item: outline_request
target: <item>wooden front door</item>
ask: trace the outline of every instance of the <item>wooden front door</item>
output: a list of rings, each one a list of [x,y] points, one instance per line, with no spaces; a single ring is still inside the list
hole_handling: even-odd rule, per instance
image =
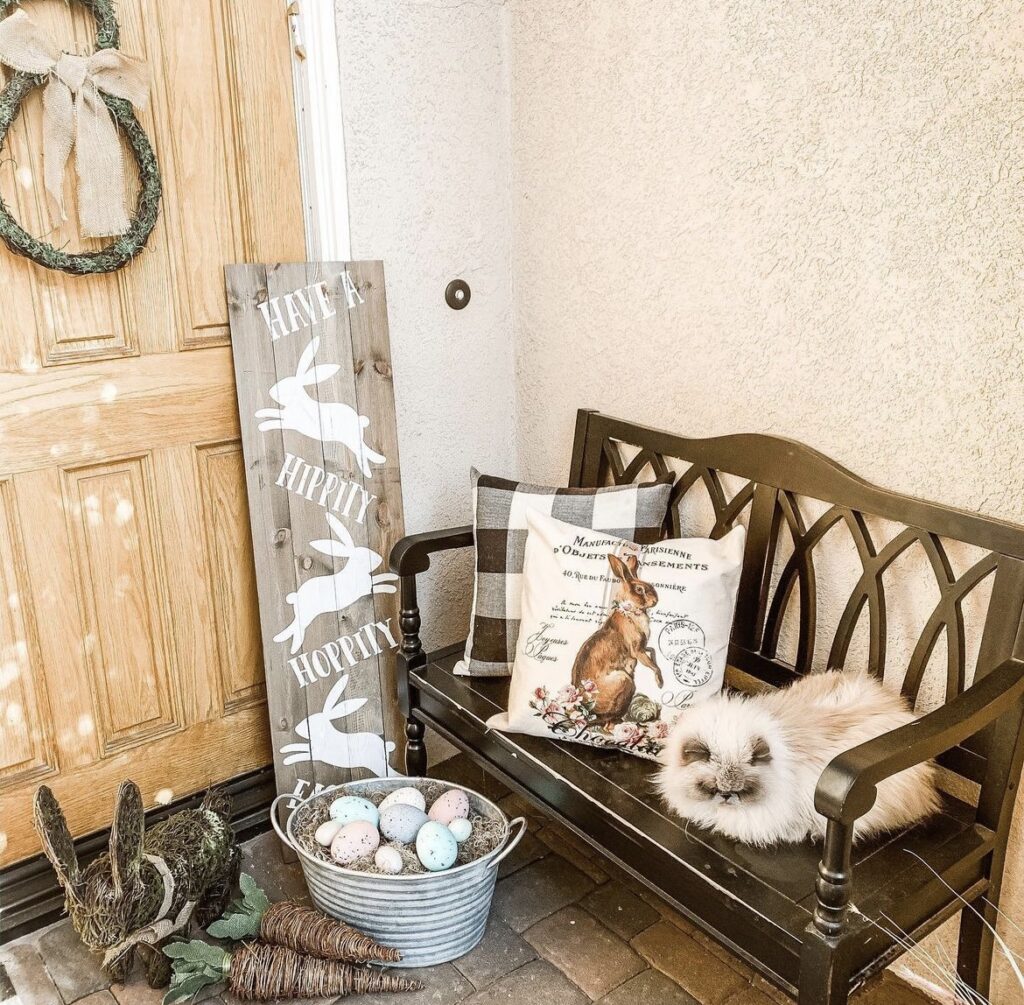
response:
[[[158,156],[165,186],[160,219],[145,251],[121,273],[78,279],[44,270],[0,247],[0,803],[0,867],[40,850],[31,822],[32,793],[41,781],[53,787],[77,836],[108,825],[116,785],[127,776],[139,783],[148,808],[270,762],[255,586],[222,270],[227,262],[305,259],[288,26],[282,0],[120,0],[121,49],[149,64],[150,106],[139,116]],[[1,155],[0,193],[31,232],[72,248],[97,247],[76,233],[73,165],[65,178],[70,221],[53,231],[42,185],[41,93],[29,97]],[[81,4],[61,0],[26,0],[22,8],[69,51],[92,52],[93,23]]]

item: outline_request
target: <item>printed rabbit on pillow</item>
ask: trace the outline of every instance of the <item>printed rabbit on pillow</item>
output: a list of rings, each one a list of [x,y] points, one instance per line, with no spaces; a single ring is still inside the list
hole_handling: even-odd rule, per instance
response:
[[[744,537],[742,527],[716,541],[695,539],[639,544],[566,524],[543,513],[528,512],[524,564],[521,623],[507,711],[488,720],[491,727],[619,749],[648,758],[657,757],[680,710],[715,693],[721,686]]]

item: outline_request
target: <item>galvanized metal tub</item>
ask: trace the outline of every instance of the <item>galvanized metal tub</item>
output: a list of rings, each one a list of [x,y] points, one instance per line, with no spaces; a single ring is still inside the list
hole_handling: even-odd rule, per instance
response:
[[[399,967],[421,967],[449,961],[464,955],[478,944],[484,933],[500,862],[521,840],[527,824],[521,816],[511,821],[495,803],[470,789],[453,783],[445,786],[466,791],[474,812],[502,821],[505,831],[499,844],[483,858],[439,872],[390,876],[357,871],[314,858],[296,842],[292,828],[298,809],[292,813],[283,831],[278,820],[278,805],[284,800],[295,799],[291,794],[278,795],[271,807],[271,820],[279,837],[298,855],[313,902],[318,909],[331,916],[346,921],[383,945],[399,949],[403,957]],[[389,790],[436,780],[398,777],[354,781],[325,790],[311,798],[320,799],[328,792],[357,795],[369,790]]]

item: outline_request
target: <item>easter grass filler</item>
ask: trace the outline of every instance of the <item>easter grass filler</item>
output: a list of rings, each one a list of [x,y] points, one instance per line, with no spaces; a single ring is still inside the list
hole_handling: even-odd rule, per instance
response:
[[[304,802],[294,813],[293,821],[290,825],[295,841],[303,851],[319,861],[334,864],[329,849],[318,845],[314,836],[318,827],[330,819],[330,804],[343,793],[339,790],[329,790]],[[457,858],[452,868],[470,863],[492,852],[501,844],[506,832],[506,825],[501,817],[482,814],[471,809],[469,820],[472,825],[471,836],[459,845]],[[404,844],[382,838],[380,847],[394,847],[402,857],[403,865],[401,875],[424,874],[429,873],[418,858],[414,844]],[[428,808],[452,786],[439,781],[429,781],[425,783],[409,784],[423,793]],[[345,868],[378,875],[386,874],[375,865],[374,855],[370,854],[347,864]],[[368,788],[359,790],[358,795],[378,806],[393,790]]]

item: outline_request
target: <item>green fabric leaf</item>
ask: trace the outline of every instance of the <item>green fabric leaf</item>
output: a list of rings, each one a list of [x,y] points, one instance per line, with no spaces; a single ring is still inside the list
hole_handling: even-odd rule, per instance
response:
[[[201,973],[192,976],[174,986],[168,994],[176,994],[174,1001],[180,1001],[194,997],[198,992],[209,985],[218,983],[224,979],[224,975],[213,977]]]
[[[216,938],[237,941],[257,936],[260,925],[260,918],[245,913],[227,914],[207,927],[208,934]]]
[[[228,955],[225,951],[216,946],[212,946],[200,940],[193,940],[187,943],[181,942],[168,944],[164,949],[165,954],[171,958],[182,962],[175,965],[177,971],[195,969],[192,964],[217,966],[223,968]]]
[[[187,990],[183,990],[180,985],[177,986],[173,985],[165,994],[162,1000],[162,1005],[173,1005],[178,1002],[184,1001],[190,994]]]
[[[256,883],[252,876],[242,873],[239,880],[240,889],[243,895],[243,907],[247,913],[251,913],[261,917],[270,905],[270,901],[266,894]]]
[[[256,882],[252,876],[243,872],[239,878],[239,887],[244,897],[247,897],[260,890]]]

